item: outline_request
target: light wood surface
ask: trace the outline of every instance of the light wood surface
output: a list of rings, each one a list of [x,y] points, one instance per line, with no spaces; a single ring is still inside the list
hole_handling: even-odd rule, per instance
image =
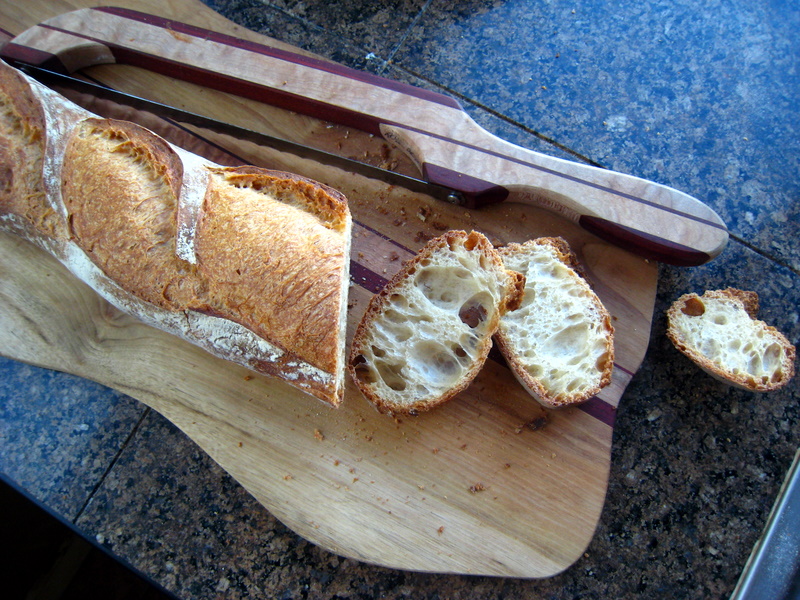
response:
[[[719,254],[729,238],[723,222],[708,206],[683,192],[639,178],[548,156],[519,147],[486,133],[452,98],[274,48],[249,44],[172,21],[161,20],[124,9],[86,9],[61,15],[20,35],[4,54],[31,62],[43,54],[58,57],[61,65],[71,72],[90,65],[116,62],[137,65],[272,103],[299,112],[349,125],[386,137],[405,150],[428,180],[457,188],[473,204],[502,199],[539,206],[556,211],[603,238],[652,258],[676,264],[701,264]]]
[[[0,347],[5,356],[93,379],[137,398],[176,424],[279,519],[308,540],[344,556],[402,569],[543,578],[565,569],[581,555],[591,539],[603,506],[610,460],[614,409],[647,348],[656,286],[657,265],[605,242],[558,213],[523,203],[502,203],[473,211],[306,160],[203,131],[194,136],[149,117],[83,98],[96,113],[134,118],[193,151],[225,164],[249,163],[298,172],[338,188],[348,196],[355,219],[348,326],[351,334],[375,287],[428,239],[447,229],[478,229],[497,244],[559,234],[569,241],[614,320],[617,358],[612,384],[587,405],[556,412],[544,410],[528,397],[502,362],[493,357],[467,391],[440,409],[414,418],[393,419],[377,413],[351,385],[342,408],[334,410],[280,382],[255,375],[119,313],[47,255],[11,235],[0,234]],[[91,77],[118,88],[235,123],[412,173],[416,170],[408,156],[376,136],[124,65],[103,65],[90,68]],[[193,0],[119,2],[125,6],[248,39],[276,43],[235,26]],[[0,28],[12,37],[50,17],[84,6],[83,1],[10,3],[0,2]]]

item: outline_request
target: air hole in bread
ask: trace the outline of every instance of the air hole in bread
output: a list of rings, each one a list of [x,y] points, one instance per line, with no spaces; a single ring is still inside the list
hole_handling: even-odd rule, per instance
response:
[[[475,249],[480,241],[480,237],[473,232],[463,241],[463,246],[467,251],[471,251]],[[451,245],[451,249],[455,249],[452,244]]]
[[[539,378],[543,376],[544,371],[541,365],[535,364],[531,364],[526,366],[528,372],[531,376],[535,378]]]
[[[559,331],[550,337],[547,341],[547,346],[551,354],[561,354],[569,356],[573,356],[577,355],[580,358],[581,353],[587,345],[589,334],[589,328],[587,323],[583,322],[567,327]]]
[[[395,342],[400,343],[404,342],[410,339],[414,335],[414,331],[409,327],[404,326],[394,329],[393,334],[393,338]]]
[[[405,297],[401,294],[395,293],[396,294],[391,294],[389,298],[389,302],[395,307],[400,308],[407,307],[408,303]]]
[[[406,315],[396,310],[388,309],[385,313],[386,320],[392,323],[402,323],[406,321]]]
[[[705,311],[705,306],[703,302],[697,298],[690,298],[685,301],[681,310],[685,315],[690,316],[702,316]]]
[[[426,340],[416,344],[413,349],[413,368],[424,376],[423,381],[429,382],[434,386],[448,385],[456,381],[463,374],[463,369],[453,352],[440,343],[430,340]]]
[[[407,381],[402,372],[404,365],[382,361],[376,361],[375,365],[378,373],[381,378],[386,385],[393,390],[398,391],[404,391],[407,386]]]
[[[375,383],[377,379],[373,370],[368,366],[366,358],[362,355],[359,355],[352,360],[352,363],[356,377],[361,381],[368,384]]]
[[[473,296],[463,303],[459,311],[459,316],[464,323],[468,325],[473,329],[485,321],[490,315],[491,308],[486,308],[492,306],[492,300],[490,295],[486,291],[481,291]]]
[[[769,371],[775,370],[779,372],[782,358],[782,348],[777,344],[770,344],[765,351],[763,355],[763,362],[764,370]]]
[[[472,297],[463,304],[459,310],[458,314],[461,321],[472,329],[476,328],[485,321],[488,315],[486,304],[490,304],[491,300],[486,292],[481,292]]]

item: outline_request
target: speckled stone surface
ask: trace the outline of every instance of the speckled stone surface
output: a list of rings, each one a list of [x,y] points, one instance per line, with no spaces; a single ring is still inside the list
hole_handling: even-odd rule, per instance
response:
[[[140,403],[122,394],[74,376],[26,365],[0,357],[0,470],[39,500],[70,520],[76,518],[135,429],[147,409]]]
[[[581,559],[561,575],[538,581],[401,572],[344,559],[318,549],[282,526],[178,430],[154,412],[114,392],[9,361],[3,362],[0,469],[112,550],[184,598],[421,598],[502,599],[525,598],[728,598],[760,533],[800,440],[800,376],[779,392],[757,395],[729,388],[703,374],[673,348],[665,336],[665,308],[682,293],[734,286],[759,292],[762,317],[797,344],[800,339],[800,134],[800,35],[800,8],[787,0],[735,3],[645,0],[637,3],[559,2],[400,0],[388,3],[303,1],[207,0],[209,5],[237,23],[351,66],[452,94],[480,124],[509,141],[542,151],[592,162],[681,188],[711,204],[729,224],[733,239],[723,254],[707,265],[691,269],[662,266],[649,352],[621,401],[616,417],[608,497],[594,539]]]

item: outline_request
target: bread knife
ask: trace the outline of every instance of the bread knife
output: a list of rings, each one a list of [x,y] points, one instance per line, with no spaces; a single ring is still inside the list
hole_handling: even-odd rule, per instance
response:
[[[463,196],[459,191],[403,174],[292,141],[242,127],[117,90],[111,87],[24,63],[12,62],[15,67],[48,87],[61,86],[77,92],[142,111],[176,123],[186,124],[226,135],[325,164],[398,186],[458,205],[467,204]]]
[[[477,207],[503,201],[530,204],[559,213],[595,235],[649,259],[685,266],[701,265],[717,256],[727,244],[728,232],[723,220],[708,206],[684,192],[634,176],[549,156],[517,146],[488,133],[466,114],[455,98],[353,69],[280,47],[257,43],[117,6],[82,9],[59,15],[16,36],[0,52],[2,58],[70,73],[95,64],[123,63],[376,134],[401,148],[417,165],[424,181],[459,192],[468,206]]]

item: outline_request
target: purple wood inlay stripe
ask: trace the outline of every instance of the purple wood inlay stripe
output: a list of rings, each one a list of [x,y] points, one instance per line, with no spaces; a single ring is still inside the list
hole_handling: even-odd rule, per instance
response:
[[[138,67],[202,86],[223,91],[324,120],[348,126],[376,135],[380,135],[380,124],[385,122],[377,117],[278,89],[269,87],[246,80],[233,77],[217,71],[197,67],[162,57],[127,48],[84,34],[44,24],[43,28],[68,34],[101,44],[111,50],[117,62]],[[45,64],[40,61],[32,64]]]
[[[582,215],[577,222],[586,230],[604,239],[611,240],[619,246],[642,254],[659,261],[681,266],[696,266],[707,262],[711,257],[706,253],[643,231],[601,218]]]
[[[8,59],[34,65],[46,65],[54,70],[65,71],[58,58],[48,52],[32,48],[12,42],[10,42],[1,49],[0,55]]]
[[[642,204],[717,228],[725,230],[726,226],[677,209],[659,204],[634,195],[607,187],[593,182],[520,159],[452,138],[404,124],[396,123],[386,123],[410,131],[431,137],[485,154],[505,160],[564,179],[612,194]]]
[[[623,367],[617,363],[615,361],[614,366],[614,368],[618,369],[623,372],[626,373],[629,377],[633,377],[634,376],[634,372],[630,371],[630,370]]]
[[[64,30],[43,24],[47,27],[104,44],[112,50],[120,61],[159,72],[205,86],[212,87],[264,102],[265,94],[271,103],[281,107],[360,129],[373,134],[380,134],[379,124],[392,125],[505,160],[589,187],[720,229],[727,230],[724,225],[617,190],[497,152],[405,124],[381,119],[375,116],[344,108],[232,77],[141,52],[124,48],[79,32]],[[111,7],[104,7],[97,10],[182,33],[203,37],[222,43],[312,68],[316,68],[423,99],[451,106],[449,97],[338,65],[306,57],[237,38],[139,12]],[[456,102],[454,108],[462,109]]]
[[[405,252],[409,253],[410,255],[414,255],[415,251],[405,246],[399,242],[382,233],[371,227],[363,223],[358,222],[358,225],[364,229],[386,241],[394,245]]]
[[[577,406],[578,409],[599,420],[613,429],[617,409],[596,395],[585,402]]]
[[[337,75],[439,104],[460,110],[461,106],[454,98],[435,92],[347,67],[317,58],[303,55],[217,32],[133,10],[115,7],[99,7],[94,9],[103,12],[177,32],[212,41],[255,53]]]
[[[353,282],[374,294],[379,292],[389,281],[358,262],[351,260],[350,265],[350,277]]]

